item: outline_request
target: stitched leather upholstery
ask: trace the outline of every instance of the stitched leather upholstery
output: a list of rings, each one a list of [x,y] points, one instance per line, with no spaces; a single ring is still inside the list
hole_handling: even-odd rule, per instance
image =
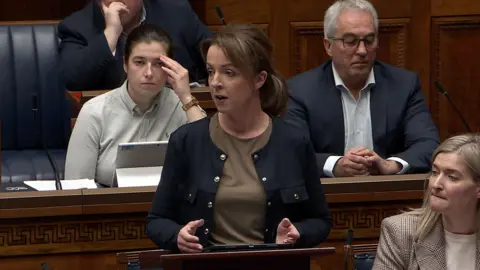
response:
[[[46,145],[51,151],[60,173],[61,178],[63,178],[64,165],[70,127],[70,106],[66,98],[65,90],[59,76],[57,25],[53,23],[49,24],[9,25],[0,25],[0,112],[2,132],[1,136],[2,148],[1,154],[2,172],[2,182],[12,182],[29,180],[54,179],[53,169],[42,147],[42,142],[39,135],[41,130]],[[32,110],[34,94],[37,96],[37,105],[38,109],[36,122]]]

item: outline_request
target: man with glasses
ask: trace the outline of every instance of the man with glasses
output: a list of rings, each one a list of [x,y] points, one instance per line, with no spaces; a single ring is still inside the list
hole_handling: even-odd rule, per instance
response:
[[[363,0],[340,0],[329,7],[325,14],[324,23],[324,47],[331,59],[319,67],[294,77],[288,81],[290,96],[286,118],[288,122],[299,127],[310,139],[317,153],[318,170],[325,176],[338,177],[383,174],[419,173],[428,171],[432,153],[439,143],[438,133],[425,102],[418,76],[414,73],[375,60],[378,43],[378,19],[376,11],[370,2]]]

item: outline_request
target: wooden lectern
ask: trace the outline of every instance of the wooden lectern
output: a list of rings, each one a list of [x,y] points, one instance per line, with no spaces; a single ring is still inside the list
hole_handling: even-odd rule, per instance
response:
[[[290,249],[273,250],[251,251],[221,252],[209,252],[193,254],[169,254],[168,251],[161,250],[157,250],[137,252],[121,253],[117,254],[117,259],[120,264],[126,264],[125,258],[134,258],[139,261],[140,269],[159,269],[161,266],[163,270],[218,270],[222,269],[237,270],[273,269],[278,270],[306,270],[310,269],[310,261],[312,257],[324,256],[335,253],[335,248],[330,247],[326,248]],[[119,269],[125,269],[119,265]]]

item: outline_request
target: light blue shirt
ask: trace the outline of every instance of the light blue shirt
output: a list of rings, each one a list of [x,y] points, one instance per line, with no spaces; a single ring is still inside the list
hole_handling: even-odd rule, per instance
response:
[[[333,65],[332,66],[334,79],[336,87],[341,93],[342,106],[343,110],[345,134],[344,153],[346,153],[353,148],[358,147],[364,147],[373,150],[373,141],[371,120],[370,107],[370,90],[375,84],[375,78],[373,69],[372,69],[364,86],[360,91],[358,100],[354,97],[350,91],[346,86]],[[343,156],[329,156],[325,162],[323,170],[325,174],[331,177],[334,177],[333,170],[337,162]],[[405,161],[397,157],[391,157],[386,160],[393,160],[400,163],[403,167],[398,174],[402,174],[408,170],[409,164]]]

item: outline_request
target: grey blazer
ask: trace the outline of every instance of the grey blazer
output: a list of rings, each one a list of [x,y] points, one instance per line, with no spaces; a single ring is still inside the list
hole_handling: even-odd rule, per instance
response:
[[[442,223],[439,221],[432,231],[422,241],[414,242],[414,234],[417,227],[418,217],[408,213],[405,213],[384,219],[381,226],[381,234],[376,257],[373,268],[373,270],[437,270],[446,269],[446,261],[445,250],[446,242]],[[476,269],[480,269],[480,237],[477,237]]]

